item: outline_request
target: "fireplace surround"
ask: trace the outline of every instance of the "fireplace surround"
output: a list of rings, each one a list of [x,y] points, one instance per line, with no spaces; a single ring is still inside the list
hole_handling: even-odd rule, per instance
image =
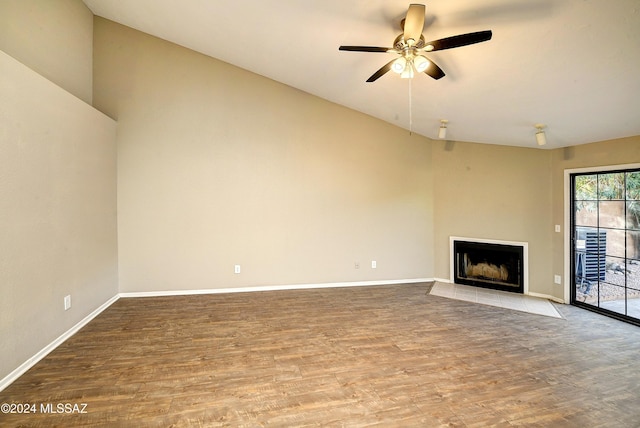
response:
[[[454,283],[463,284],[524,294],[528,294],[528,247],[526,242],[503,241],[484,239],[457,237],[450,237],[451,278]]]

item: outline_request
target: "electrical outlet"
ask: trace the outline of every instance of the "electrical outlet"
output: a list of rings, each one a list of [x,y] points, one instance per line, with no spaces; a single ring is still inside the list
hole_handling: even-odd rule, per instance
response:
[[[561,276],[559,275],[554,275],[554,283],[557,284],[561,284],[562,282]]]
[[[359,262],[355,262],[355,269],[359,269],[360,268],[360,264]]]
[[[559,232],[557,233],[561,232],[561,226],[559,225],[555,225],[555,232]]]
[[[64,309],[65,311],[70,309],[71,307],[71,295],[68,295],[64,297]]]
[[[377,263],[374,259],[371,263],[371,267],[372,269],[376,269],[377,267]]]
[[[234,273],[236,274],[240,274],[241,272],[241,266],[239,265],[235,265],[234,268]]]

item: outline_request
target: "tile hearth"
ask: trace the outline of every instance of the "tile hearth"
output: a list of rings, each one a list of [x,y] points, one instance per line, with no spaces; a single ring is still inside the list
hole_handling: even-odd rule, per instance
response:
[[[466,301],[530,313],[540,315],[558,318],[563,318],[551,302],[545,299],[528,296],[526,295],[452,283],[435,282],[432,287],[430,294],[436,296]]]

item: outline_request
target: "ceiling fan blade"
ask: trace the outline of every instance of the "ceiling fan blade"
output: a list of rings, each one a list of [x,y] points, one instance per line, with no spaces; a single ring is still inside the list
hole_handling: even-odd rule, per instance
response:
[[[393,59],[382,67],[371,76],[368,78],[366,82],[373,82],[391,70],[391,66],[395,59]]]
[[[423,30],[425,17],[425,6],[420,4],[411,4],[407,12],[406,18],[404,22],[404,39],[407,44],[412,45],[408,40],[413,40],[413,44],[417,43],[420,39]]]
[[[440,67],[430,60],[429,61],[429,65],[425,71],[423,72],[426,74],[433,78],[433,79],[437,80],[445,76],[444,72]]]
[[[493,31],[489,30],[478,32],[463,34],[432,41],[425,44],[424,51],[434,51],[454,48],[491,40]]]
[[[338,50],[345,51],[368,52],[394,52],[394,49],[390,48],[382,47],[360,46],[340,46]]]

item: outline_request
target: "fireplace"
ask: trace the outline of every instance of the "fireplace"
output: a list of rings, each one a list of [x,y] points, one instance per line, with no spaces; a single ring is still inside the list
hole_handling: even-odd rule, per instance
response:
[[[451,237],[452,277],[455,283],[519,293],[527,292],[526,282],[527,274],[526,263],[527,259],[526,254],[527,247],[526,243],[488,240],[482,240]]]

